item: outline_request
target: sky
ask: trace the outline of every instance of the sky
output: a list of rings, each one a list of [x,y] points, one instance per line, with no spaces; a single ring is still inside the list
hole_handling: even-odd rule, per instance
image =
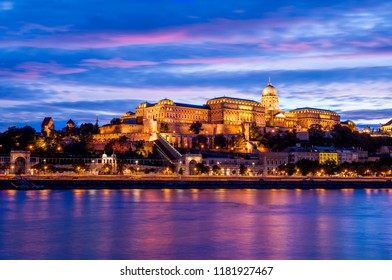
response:
[[[259,100],[269,78],[278,91],[281,109],[286,111],[302,107],[322,108],[338,112],[343,120],[351,119],[360,126],[369,125],[376,128],[392,119],[392,3],[386,0],[376,1],[332,1],[196,0],[109,0],[0,0],[0,132],[11,126],[30,125],[38,129],[44,117],[52,116],[57,129],[61,129],[70,118],[78,124],[95,121],[98,116],[100,126],[134,108],[143,101],[155,102],[164,98],[169,98],[176,102],[202,105],[210,98],[222,96]]]

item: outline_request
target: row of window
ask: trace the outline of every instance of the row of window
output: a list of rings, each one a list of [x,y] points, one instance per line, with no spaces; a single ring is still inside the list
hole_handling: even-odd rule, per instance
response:
[[[296,114],[301,113],[308,113],[319,114],[323,114],[337,116],[338,114],[334,112],[319,110],[300,110],[298,111],[294,110],[291,112],[298,113]]]
[[[287,160],[271,160],[267,159],[266,161],[267,165],[273,165],[277,166],[279,163],[279,165],[288,163],[285,161]]]
[[[207,110],[203,111],[199,110],[194,110],[184,109],[176,107],[166,107],[166,110],[169,111],[180,112],[184,113],[201,114],[207,114],[208,112]]]

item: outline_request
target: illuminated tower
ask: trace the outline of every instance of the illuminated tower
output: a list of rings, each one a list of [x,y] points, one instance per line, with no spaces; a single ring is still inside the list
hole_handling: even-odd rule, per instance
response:
[[[263,107],[265,107],[266,113],[268,113],[268,111],[280,111],[279,106],[279,102],[278,93],[276,89],[272,84],[270,80],[269,79],[268,85],[263,89],[262,94],[261,101],[260,101]]]

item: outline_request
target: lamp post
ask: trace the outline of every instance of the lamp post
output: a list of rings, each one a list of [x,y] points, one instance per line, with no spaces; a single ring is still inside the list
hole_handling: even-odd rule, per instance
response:
[[[137,159],[135,163],[136,165],[136,176],[138,173],[139,168],[138,165],[138,161]]]
[[[255,172],[254,168],[255,166],[255,162],[252,162],[252,171],[254,176],[255,176]]]

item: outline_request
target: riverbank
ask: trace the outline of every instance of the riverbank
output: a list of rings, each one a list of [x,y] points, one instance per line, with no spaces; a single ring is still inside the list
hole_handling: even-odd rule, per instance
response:
[[[350,188],[354,189],[369,188],[392,188],[391,178],[377,177],[289,177],[283,177],[271,176],[267,177],[251,176],[185,176],[141,175],[128,176],[122,175],[91,175],[69,176],[23,176],[23,180],[26,180],[33,185],[39,186],[45,189],[160,189],[164,188],[183,189],[238,189],[243,188],[266,189],[341,189]],[[28,189],[32,187],[25,186],[19,177],[11,176],[0,178],[0,189],[15,189],[15,186],[21,186],[21,188]]]

